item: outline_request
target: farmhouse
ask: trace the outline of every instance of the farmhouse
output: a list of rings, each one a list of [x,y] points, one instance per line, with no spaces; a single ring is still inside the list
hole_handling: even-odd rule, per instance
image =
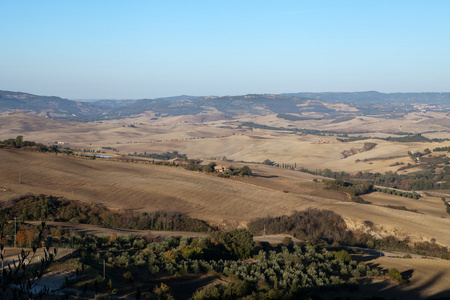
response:
[[[217,172],[222,173],[229,170],[229,168],[227,166],[217,165],[214,167],[214,171]]]

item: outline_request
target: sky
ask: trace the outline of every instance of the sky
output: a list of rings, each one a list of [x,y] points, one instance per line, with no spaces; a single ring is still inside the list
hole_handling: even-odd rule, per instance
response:
[[[380,91],[385,92],[450,92],[450,1],[378,0],[356,1],[263,1],[168,0],[164,1],[100,1],[45,1],[0,0],[0,90],[18,91],[41,95],[52,95],[70,99],[130,99],[153,98],[180,95],[235,95],[261,93]]]

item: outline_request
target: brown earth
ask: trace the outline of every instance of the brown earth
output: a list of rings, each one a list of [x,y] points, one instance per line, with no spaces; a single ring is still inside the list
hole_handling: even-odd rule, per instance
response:
[[[339,297],[343,299],[363,299],[376,296],[388,299],[406,300],[437,299],[450,299],[450,261],[438,259],[416,258],[408,259],[404,258],[382,257],[375,257],[367,256],[364,260],[369,266],[382,268],[387,272],[390,268],[395,268],[401,273],[403,277],[408,283],[400,285],[386,277],[385,279],[381,278],[365,279],[360,280],[359,290],[355,292],[349,292],[341,291],[334,293],[324,294],[322,299],[335,299]]]
[[[4,201],[27,193],[48,194],[89,202],[100,203],[112,208],[148,211],[163,209],[177,211],[224,227],[243,226],[254,217],[277,216],[312,207],[332,210],[342,215],[351,229],[371,230],[363,225],[364,220],[373,221],[376,229],[372,234],[383,236],[393,234],[399,237],[410,237],[412,241],[429,241],[434,238],[440,244],[450,247],[450,219],[440,198],[427,196],[418,200],[378,193],[362,196],[374,204],[368,205],[346,202],[346,196],[337,192],[323,190],[321,184],[312,181],[316,176],[269,166],[249,164],[255,173],[254,177],[225,179],[177,168],[99,159],[94,160],[24,151],[0,150],[0,200]],[[25,139],[50,144],[58,142],[64,147],[101,150],[105,147],[116,148],[122,154],[137,152],[159,153],[176,150],[193,158],[205,159],[226,157],[237,160],[261,162],[266,159],[314,169],[328,169],[350,172],[366,171],[375,172],[395,171],[401,166],[391,166],[397,162],[406,164],[412,160],[406,155],[408,151],[420,151],[427,148],[450,146],[450,142],[436,143],[398,143],[375,139],[371,140],[342,143],[332,136],[295,135],[289,132],[239,129],[236,122],[217,119],[209,120],[200,116],[182,116],[151,121],[145,114],[139,118],[90,123],[73,123],[19,114],[0,116],[0,139],[13,138],[22,134]],[[442,114],[434,113],[431,120],[412,113],[401,120],[391,120],[369,117],[363,117],[332,124],[327,120],[289,122],[271,115],[261,117],[241,116],[240,120],[275,126],[349,131],[378,129],[372,136],[387,136],[384,132],[401,131],[421,132],[437,130],[423,135],[432,138],[450,137],[447,131],[450,121]],[[396,265],[401,272],[412,273],[409,284],[401,286],[385,281],[371,282],[374,293],[385,290],[388,298],[398,294],[397,299],[420,299],[432,296],[448,297],[449,266],[445,262],[430,260],[412,260],[381,257],[372,263],[388,268]],[[347,149],[364,147],[364,142],[374,142],[378,145],[369,151],[359,153],[343,159],[341,152]],[[404,206],[414,212],[391,209],[387,205]],[[369,160],[383,157],[387,159]],[[406,291],[407,298],[401,296]]]
[[[366,205],[348,202],[343,202],[346,196],[334,191],[324,191],[321,184],[312,182],[314,176],[296,171],[292,171],[263,165],[252,165],[256,177],[227,179],[186,170],[181,168],[96,159],[96,160],[25,151],[0,150],[0,184],[7,192],[0,192],[0,200],[8,200],[27,193],[49,194],[87,202],[99,203],[108,207],[140,211],[169,210],[180,212],[196,218],[221,224],[232,222],[242,226],[248,221],[254,218],[268,216],[279,216],[312,207],[332,210],[342,215],[351,229],[362,228],[365,220],[371,220],[379,230],[376,234],[383,235],[395,234],[399,237],[410,236],[412,240],[417,241],[436,239],[437,244],[450,245],[450,237],[448,233],[450,218],[438,209],[440,199],[429,205],[432,209],[426,209],[427,205],[418,208],[422,210],[422,214],[406,211],[396,210],[379,205]],[[405,197],[405,202],[414,200]],[[412,205],[403,203],[408,208]]]
[[[239,129],[236,120],[220,120],[205,122],[198,116],[184,116],[161,118],[157,120],[150,120],[153,115],[144,113],[141,117],[100,122],[86,123],[67,122],[23,114],[7,115],[0,116],[0,139],[14,138],[18,135],[23,135],[25,139],[50,144],[58,143],[62,146],[80,149],[89,149],[105,151],[101,147],[110,147],[119,150],[111,154],[148,153],[159,153],[176,150],[181,153],[185,153],[191,158],[205,159],[213,157],[217,159],[224,157],[238,161],[247,161],[262,162],[267,158],[280,164],[286,163],[313,169],[328,169],[350,172],[367,171],[376,172],[395,171],[401,166],[390,166],[397,162],[407,163],[412,161],[407,155],[407,151],[421,151],[426,148],[432,149],[437,146],[449,146],[450,142],[436,143],[405,143],[391,142],[375,139],[345,143],[337,141],[335,136],[298,135],[288,132],[257,129]],[[350,131],[367,129],[371,131],[375,128],[380,131],[367,135],[374,136],[386,136],[383,130],[390,132],[398,130],[420,132],[435,129],[440,132],[423,135],[434,137],[450,137],[444,125],[449,122],[444,115],[435,115],[443,121],[436,125],[436,120],[427,118],[421,122],[419,116],[409,115],[403,120],[394,120],[366,117],[356,118],[352,120],[335,124],[329,124],[330,120],[289,121],[278,118],[274,115],[256,117],[250,115],[237,117],[239,121],[248,121],[273,126]],[[365,143],[378,143],[374,149],[343,158],[341,153],[349,149],[363,149]],[[394,156],[404,156],[404,158],[364,161],[368,159]],[[435,123],[422,123],[434,120]]]

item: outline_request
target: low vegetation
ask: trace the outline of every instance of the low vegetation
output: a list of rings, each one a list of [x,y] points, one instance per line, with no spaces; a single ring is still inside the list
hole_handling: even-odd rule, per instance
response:
[[[371,202],[366,201],[358,196],[372,192],[374,189],[373,184],[369,183],[364,183],[360,184],[348,182],[341,179],[335,180],[323,180],[326,189],[336,190],[347,194],[352,202],[363,203],[368,204]]]
[[[401,240],[391,236],[381,238],[377,238],[361,231],[353,231],[348,229],[345,222],[341,216],[331,211],[310,208],[304,211],[296,212],[289,216],[271,217],[258,218],[248,223],[249,230],[254,234],[262,235],[263,233],[270,234],[289,234],[299,239],[316,244],[324,241],[328,244],[337,245],[358,246],[373,249],[393,250],[430,256],[439,257],[445,259],[450,259],[450,253],[447,247],[440,246],[433,241],[429,242],[419,242],[413,243],[406,239]],[[373,229],[375,224],[367,220],[366,226]]]
[[[177,158],[187,159],[187,155],[178,153],[178,151],[175,151],[171,152],[166,152],[161,154],[155,153],[146,153],[148,152],[140,153],[134,152],[134,154],[128,154],[128,156],[141,157],[156,159],[165,160],[169,160]]]
[[[112,282],[108,285],[103,284],[97,288],[97,293],[107,293],[108,288],[116,288],[118,295],[133,293],[139,285],[139,292],[146,297],[161,295],[173,297],[170,282],[163,280],[173,277],[198,276],[202,274],[212,274],[224,280],[225,284],[208,286],[194,292],[191,299],[232,299],[252,295],[252,298],[267,298],[277,294],[279,299],[294,298],[329,290],[357,288],[356,278],[368,276],[372,277],[383,275],[384,271],[352,260],[346,251],[335,252],[326,248],[310,244],[270,246],[270,244],[254,245],[249,234],[244,230],[235,230],[222,235],[228,236],[223,240],[217,237],[192,239],[171,237],[159,242],[132,236],[128,236],[96,238],[88,236],[74,236],[74,242],[80,250],[81,256],[79,261],[85,271],[80,271],[78,282],[71,283],[70,288],[84,286],[93,291],[95,287],[92,281],[92,274],[102,274],[102,260],[106,261],[107,277],[105,282]],[[233,249],[239,249],[242,244],[248,245],[249,252],[237,255]]]
[[[47,244],[43,249],[42,254],[37,255],[37,249],[43,238],[43,230],[45,226],[44,223],[35,230],[38,232],[36,240],[32,246],[32,250],[22,250],[12,263],[6,261],[5,256],[3,228],[4,230],[4,224],[0,224],[0,251],[2,255],[0,257],[2,268],[0,279],[0,299],[40,299],[49,292],[48,288],[36,289],[38,282],[44,275],[54,260],[57,253],[55,248],[51,252]]]
[[[316,242],[324,240],[330,243],[337,242],[345,242],[351,239],[350,232],[346,230],[347,228],[346,223],[340,215],[328,210],[322,210],[310,208],[304,211],[295,212],[291,216],[287,216],[258,218],[248,223],[249,230],[255,234],[262,234],[265,232],[268,234],[290,234],[301,240],[308,240],[312,242]]]
[[[418,199],[421,197],[420,194],[419,194],[415,192],[409,192],[396,190],[392,189],[384,188],[375,188],[375,191],[379,192],[383,192],[383,193],[395,195],[409,198],[414,199]]]
[[[291,114],[280,113],[275,117],[291,121],[295,121],[312,120],[318,120],[318,118],[305,117],[293,115]]]
[[[337,131],[323,130],[308,129],[302,128],[303,129],[295,128],[276,127],[260,124],[259,124],[252,122],[242,122],[241,126],[245,127],[262,129],[267,130],[283,131],[298,132],[304,134],[323,136],[327,135],[332,136],[336,135],[337,136],[346,136],[346,134]],[[355,134],[360,133],[358,132],[351,132]]]
[[[140,213],[129,211],[121,211],[109,209],[101,205],[70,200],[59,197],[40,195],[29,195],[5,203],[1,203],[0,210],[0,220],[6,221],[10,220],[14,217],[18,217],[18,221],[55,221],[99,225],[108,227],[144,230],[165,230],[188,231],[202,231],[204,232],[214,230],[204,222],[197,219],[190,218],[179,213],[166,211],[157,211],[145,213]]]
[[[441,142],[449,140],[447,139],[441,139],[437,138],[431,139],[428,138],[423,136],[419,132],[419,134],[408,135],[399,137],[395,137],[389,136],[385,138],[377,137],[357,136],[345,138],[340,138],[336,139],[342,142],[350,142],[363,140],[372,139],[377,139],[389,141],[405,143],[420,142],[426,143],[433,142]]]
[[[400,284],[403,284],[407,282],[402,278],[402,276],[399,271],[395,268],[391,268],[388,273],[389,277],[390,277],[394,280]]]
[[[433,152],[450,152],[450,146],[447,146],[443,147],[437,147],[433,149]]]
[[[29,141],[23,140],[23,136],[19,135],[14,139],[8,139],[1,141],[0,142],[0,148],[10,148],[17,149],[22,148],[33,149],[42,152],[60,152],[57,146],[55,145],[54,145],[50,147],[44,145],[40,143],[37,143],[33,141]]]
[[[445,197],[442,197],[441,199],[444,203],[446,207],[446,211],[449,215],[450,213],[450,203],[448,202],[447,201]]]
[[[368,172],[358,172],[353,175],[344,171],[336,172],[329,169],[317,170],[310,170],[300,166],[299,171],[336,179],[351,180],[361,180],[368,181],[375,185],[383,186],[397,189],[413,191],[418,190],[429,190],[450,189],[450,158],[445,155],[435,156],[426,156],[422,152],[408,152],[413,162],[399,169],[414,168],[419,168],[423,170],[408,174],[400,174],[390,171],[383,174],[378,172],[374,173]]]
[[[119,236],[115,233],[102,237],[80,235],[53,227],[34,227],[23,223],[24,218],[62,217],[67,214],[78,215],[87,209],[54,197],[34,196],[18,200],[3,208],[1,216],[7,216],[1,224],[2,237],[0,241],[2,245],[12,245],[14,224],[3,222],[18,214],[18,232],[26,232],[29,241],[18,238],[20,246],[44,244],[48,247],[68,244],[79,250],[70,262],[78,277],[65,283],[71,289],[79,290],[80,296],[89,297],[93,295],[113,295],[133,297],[174,299],[175,289],[172,279],[182,280],[202,276],[212,276],[222,279],[223,284],[214,284],[192,291],[192,299],[224,299],[250,296],[256,299],[296,299],[304,297],[314,297],[325,291],[343,289],[356,289],[358,285],[356,279],[386,275],[402,284],[401,274],[392,270],[388,272],[354,261],[349,253],[338,245],[355,245],[378,249],[393,249],[450,258],[447,248],[438,246],[435,242],[411,244],[408,240],[401,241],[392,237],[377,239],[369,235],[348,230],[341,216],[328,210],[310,209],[282,217],[257,219],[249,223],[249,230],[239,229],[226,232],[213,232],[209,237],[195,238],[170,237],[163,240],[152,235],[138,236],[133,235]],[[289,233],[303,241],[295,246],[291,239],[286,239],[279,246],[253,242],[253,234],[261,234],[264,230],[268,233]],[[95,209],[101,209],[93,205],[91,213],[95,215]],[[103,270],[107,271],[103,280]]]

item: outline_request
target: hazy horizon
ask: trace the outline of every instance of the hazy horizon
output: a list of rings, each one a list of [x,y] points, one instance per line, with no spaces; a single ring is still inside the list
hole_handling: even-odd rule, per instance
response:
[[[74,101],[86,102],[109,101],[134,101],[148,99],[160,99],[178,97],[225,97],[229,96],[232,97],[246,95],[253,95],[251,94],[260,95],[272,95],[295,94],[299,93],[314,94],[328,94],[361,93],[367,93],[371,92],[383,94],[412,94],[410,93],[419,94],[425,94],[429,93],[444,94],[450,93],[450,92],[436,92],[432,91],[414,92],[396,92],[386,93],[373,90],[366,91],[329,91],[317,92],[303,91],[280,93],[260,93],[262,94],[255,93],[239,94],[233,95],[229,94],[225,95],[184,95],[186,94],[178,95],[172,95],[160,97],[150,98],[152,97],[134,98],[93,98],[89,99],[67,98],[62,97],[59,95],[41,95],[30,93],[26,91],[7,91],[8,92],[30,94],[38,96],[49,97],[58,97],[69,100]],[[0,90],[1,91],[5,91],[7,90]]]

